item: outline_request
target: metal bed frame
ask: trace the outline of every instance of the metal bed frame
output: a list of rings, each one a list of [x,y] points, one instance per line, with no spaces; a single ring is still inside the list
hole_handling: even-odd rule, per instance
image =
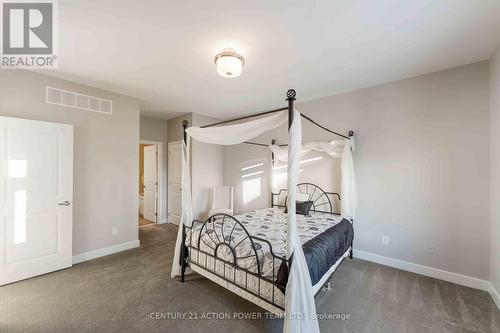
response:
[[[334,205],[329,197],[336,197],[340,202],[340,194],[333,192],[326,192],[316,185],[311,183],[297,183],[297,189],[298,193],[304,194],[308,194],[308,200],[313,202],[312,205],[312,211],[324,213],[329,213],[335,215],[340,215],[337,210],[334,209]],[[287,197],[285,196],[284,200],[280,200],[283,194],[286,193],[287,189],[280,189],[278,193],[271,193],[272,198],[271,203],[271,207],[279,207],[286,208]],[[322,210],[316,208],[321,207],[325,206],[327,207]],[[313,189],[312,193],[310,193],[309,188]],[[315,196],[316,192],[320,195]],[[275,197],[277,200],[275,204]]]
[[[308,200],[313,202],[312,206],[311,211],[330,214],[339,216],[338,210],[335,210],[330,197],[337,197],[340,203],[341,197],[339,193],[333,192],[328,192],[324,191],[318,186],[314,184],[310,183],[298,183],[297,186],[298,193],[308,194]],[[280,189],[278,193],[271,193],[272,200],[271,201],[271,207],[277,207],[286,208],[286,196],[283,202],[279,199],[288,189]],[[349,255],[350,259],[353,259],[353,250],[352,248],[353,244],[351,244],[351,249]],[[321,210],[317,209],[318,207],[327,205],[326,210]],[[354,220],[350,219],[351,222],[354,226]],[[313,192],[310,192],[309,188],[313,188]],[[319,193],[319,195],[315,197],[315,193]],[[275,203],[275,198],[277,198],[277,203]]]
[[[275,302],[275,290],[284,293],[286,286],[278,282],[276,268],[277,260],[281,269],[283,263],[288,270],[290,263],[286,258],[275,254],[269,241],[260,237],[251,235],[239,220],[229,214],[215,214],[204,221],[194,220],[190,228],[182,224],[181,267],[181,281],[185,282],[185,272],[188,265],[197,267],[268,304],[273,308],[284,311],[284,306]],[[326,192],[316,185],[309,183],[299,183],[296,191],[309,195],[309,200],[314,201],[310,211],[340,215],[334,210],[330,197],[337,197],[340,202],[340,194],[332,192]],[[224,121],[202,127],[208,127],[284,110],[288,109],[289,129],[293,120],[293,106],[296,94],[295,90],[291,89],[287,92],[288,107],[265,112],[250,116]],[[258,252],[262,249],[263,243],[267,246],[272,257],[272,277],[267,277],[262,274]],[[285,207],[280,199],[287,189],[282,189],[277,193],[271,193],[271,207]],[[236,249],[247,240],[251,245],[251,253],[244,257],[238,257]],[[272,292],[271,300],[261,294],[261,283],[266,283],[271,286]],[[252,269],[238,265],[238,261],[251,258],[256,261]],[[349,130],[349,137],[327,129],[305,116],[303,117],[325,130],[348,139],[353,136],[353,132]],[[248,287],[248,275],[257,279],[258,287],[256,291]],[[236,282],[236,272],[245,276],[245,286]],[[241,239],[234,239],[233,232],[237,229],[243,231]],[[183,123],[184,133],[184,142],[186,142],[186,130],[188,123],[185,119]],[[223,269],[222,274],[217,271],[217,263],[222,264]],[[229,225],[230,233],[226,236],[224,232],[226,225]],[[186,244],[186,229],[189,229],[189,244]],[[204,264],[199,262],[200,254],[205,257]],[[209,257],[213,263],[213,269],[209,268],[208,261]],[[232,278],[227,276],[226,269],[233,272]],[[197,231],[197,242],[193,245],[193,238]],[[333,271],[323,286],[329,282],[335,271]],[[210,252],[201,249],[202,242]],[[349,255],[352,260],[352,243]],[[224,248],[223,255],[218,253]],[[247,144],[257,144],[249,142]]]
[[[289,261],[284,257],[276,255],[270,242],[263,238],[250,234],[242,223],[233,216],[226,214],[215,214],[204,221],[194,220],[191,227],[185,227],[189,234],[189,243],[184,239],[183,244],[185,257],[182,261],[181,281],[184,281],[185,267],[193,265],[221,279],[226,282],[284,312],[284,307],[275,301],[275,292],[279,291],[284,292],[286,286],[278,281],[278,274],[277,267],[282,267],[283,262],[289,270]],[[316,185],[309,183],[298,183],[297,188],[298,192],[307,194],[313,203],[311,211],[339,215],[335,213],[329,195],[340,198],[339,193],[326,192]],[[261,262],[259,256],[263,244],[268,247],[272,258],[272,277],[262,275]],[[247,239],[251,246],[251,253],[243,257],[238,257],[237,248]],[[272,207],[285,207],[279,200],[287,190],[282,188],[278,193],[272,193]],[[248,288],[248,275],[257,278],[258,284],[257,291]],[[266,282],[271,289],[271,298],[261,295],[261,286]],[[243,259],[255,261],[254,269],[240,266],[238,261]],[[237,273],[245,275],[245,284],[237,283]],[[238,228],[243,231],[243,235],[235,239],[233,231]],[[217,263],[222,264],[223,272],[218,272]],[[325,285],[329,282],[335,271],[326,280]],[[227,248],[226,253],[220,253],[222,248]],[[349,255],[352,260],[352,243]],[[207,264],[210,258],[212,265]],[[201,249],[204,243],[206,249]],[[228,276],[227,271],[233,272]],[[225,234],[229,228],[230,232]],[[200,256],[205,259],[200,260]]]
[[[184,261],[184,265],[194,265],[214,275],[236,287],[281,310],[284,311],[284,307],[275,302],[275,291],[280,290],[285,290],[286,286],[281,284],[276,281],[277,275],[275,272],[276,265],[284,262],[288,265],[288,259],[277,255],[273,252],[271,243],[265,239],[251,235],[239,220],[230,215],[224,214],[215,214],[204,221],[194,220],[191,228],[185,227],[189,229],[190,240],[189,245],[186,246],[188,254]],[[266,277],[262,275],[257,246],[258,242],[266,243],[269,248],[272,259],[272,264],[273,274],[272,278]],[[244,257],[237,257],[236,250],[247,238],[251,244],[252,253]],[[268,283],[272,289],[272,293],[271,300],[261,295],[261,283]],[[249,259],[255,260],[254,271],[238,265],[238,260]],[[237,241],[231,241],[234,228],[241,228],[244,232],[244,236]],[[258,284],[257,292],[248,287],[248,275],[257,278]],[[229,248],[232,258],[223,257],[219,256],[219,248],[224,247]],[[240,274],[245,274],[245,285],[237,283],[236,272],[240,272]],[[197,244],[193,246],[193,236],[197,231],[196,225],[203,224],[199,230]],[[232,225],[231,231],[229,235],[225,236],[223,231],[226,223]],[[212,253],[202,250],[200,246],[202,242],[211,249]],[[226,273],[227,266],[234,272],[232,278],[228,277]],[[221,275],[217,270],[217,263],[223,264],[223,271]],[[208,264],[208,257],[214,261],[211,269]],[[204,264],[200,263],[200,253],[205,257]]]

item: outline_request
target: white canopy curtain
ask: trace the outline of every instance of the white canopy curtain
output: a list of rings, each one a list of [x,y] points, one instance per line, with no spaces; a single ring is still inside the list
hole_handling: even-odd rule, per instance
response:
[[[358,204],[353,160],[354,142],[354,136],[349,139],[332,141],[330,142],[323,141],[303,143],[299,152],[299,156],[313,151],[323,152],[333,158],[341,158],[341,214],[344,216],[354,218],[356,209]],[[273,153],[276,160],[283,161],[287,161],[289,158],[288,148],[276,145],[270,145],[269,147]]]
[[[302,136],[301,117],[299,112],[294,109],[293,123],[289,130],[289,138],[287,172],[287,205],[288,209],[287,220],[287,257],[290,261],[289,274],[289,278],[286,286],[285,297],[285,310],[284,333],[299,333],[304,332],[319,333],[319,325],[315,318],[316,314],[316,310],[314,296],[312,289],[312,284],[308,267],[303,251],[302,245],[299,238],[296,219],[296,187],[298,179],[301,152]]]
[[[341,215],[348,217],[355,218],[356,213],[356,209],[358,205],[356,182],[355,178],[353,158],[353,152],[355,148],[355,142],[352,136],[351,139],[346,141],[343,150],[341,162],[341,195],[342,199],[341,202]]]
[[[186,129],[187,138],[187,142],[182,144],[182,205],[181,224],[191,228],[193,219],[192,208],[191,186],[189,162],[189,150],[191,137],[198,141],[207,143],[223,145],[229,145],[240,144],[265,132],[276,128],[286,123],[288,118],[286,110],[278,113],[251,121],[232,125],[202,128],[198,127],[191,127]],[[171,273],[171,277],[173,278],[181,274],[181,267],[180,263],[182,238],[182,228],[180,227],[178,232],[175,249]]]
[[[335,141],[329,141],[331,142],[323,141],[308,142],[302,144],[301,153],[303,155],[308,153],[312,151],[323,152],[334,158],[342,158],[343,149],[345,144],[345,140],[337,140]],[[286,162],[288,159],[288,147],[281,147],[275,144],[269,146],[269,147],[274,155],[275,160],[277,160]]]
[[[189,155],[190,137],[187,135],[186,142],[182,142],[181,154],[182,159],[181,164],[182,171],[181,177],[182,185],[181,202],[182,200],[181,223],[179,227],[174,252],[174,259],[171,272],[171,277],[173,278],[181,274],[181,264],[180,266],[181,248],[183,235],[182,231],[183,231],[182,225],[191,226],[193,220],[191,194],[191,187]]]
[[[287,111],[282,111],[275,114],[254,120],[236,124],[223,126],[201,128],[199,127],[191,127],[187,129],[187,134],[197,141],[207,143],[221,145],[232,145],[239,144],[256,137],[266,132],[274,129],[286,123],[288,118],[287,115]]]
[[[298,235],[295,212],[295,194],[299,168],[301,144],[301,117],[299,112],[294,110],[294,120],[289,132],[289,139],[288,184],[287,188],[289,204],[287,254],[289,258],[293,255],[293,262],[291,266],[285,294],[285,319],[284,332],[289,333],[305,332],[310,333],[319,333],[319,326],[315,318],[316,312],[311,280],[301,244]],[[192,127],[186,130],[188,136],[198,141],[215,144],[224,145],[240,144],[265,132],[276,128],[286,123],[288,118],[286,110],[278,113],[255,120],[233,125],[206,128]],[[188,227],[192,225],[192,205],[189,185],[190,181],[189,160],[189,143],[182,146],[182,173],[183,185],[181,223]],[[181,274],[180,257],[180,249],[182,242],[182,228],[179,228],[171,275],[173,277]]]
[[[231,125],[205,128],[195,127],[186,128],[187,138],[187,142],[182,144],[182,205],[181,224],[190,228],[193,220],[190,173],[189,162],[189,150],[191,137],[198,141],[207,143],[223,145],[229,145],[240,144],[265,132],[279,127],[287,122],[287,115],[286,110],[272,115],[243,123]],[[181,267],[180,262],[182,238],[182,228],[180,227],[178,232],[174,254],[171,276],[173,278],[181,274]]]

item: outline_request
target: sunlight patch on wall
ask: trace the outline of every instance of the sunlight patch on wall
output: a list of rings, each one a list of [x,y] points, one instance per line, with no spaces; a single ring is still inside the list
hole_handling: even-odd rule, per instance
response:
[[[319,156],[317,157],[316,157],[300,161],[300,164],[308,163],[311,162],[323,159],[323,157]],[[277,170],[287,168],[287,164],[284,164],[284,165],[273,167],[273,170]]]
[[[261,179],[259,176],[258,178],[248,179],[243,181],[242,184],[242,198],[243,204],[247,204],[253,200],[257,199],[261,194]]]
[[[242,168],[241,167],[241,171],[245,171],[251,169],[259,167],[264,165],[263,161],[262,163],[260,163],[249,166]]]
[[[242,178],[246,178],[257,175],[262,174],[263,174],[264,171],[259,171],[255,172],[247,174],[241,176]]]

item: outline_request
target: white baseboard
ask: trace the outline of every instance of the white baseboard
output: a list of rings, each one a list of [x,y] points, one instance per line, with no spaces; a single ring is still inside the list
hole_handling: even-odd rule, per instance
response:
[[[489,281],[484,280],[464,275],[443,270],[431,267],[404,261],[383,256],[359,250],[354,250],[353,255],[357,258],[387,266],[419,274],[438,279],[450,282],[468,287],[485,291],[491,292],[492,287]]]
[[[100,249],[87,252],[73,256],[72,261],[73,264],[77,264],[86,261],[101,257],[119,252],[138,247],[140,246],[140,240],[135,240],[129,242],[123,243]]]
[[[489,284],[489,288],[490,286],[489,292],[499,310],[500,308],[500,295],[498,292],[490,282]]]
[[[168,219],[165,217],[164,217],[160,219],[159,224],[164,224],[168,222]]]

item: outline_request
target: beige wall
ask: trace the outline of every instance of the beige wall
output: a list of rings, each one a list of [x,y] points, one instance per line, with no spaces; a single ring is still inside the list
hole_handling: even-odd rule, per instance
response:
[[[193,217],[201,220],[208,218],[208,212],[211,208],[212,200],[212,187],[223,185],[223,147],[221,146],[197,142],[193,140],[191,147],[191,164],[193,213]],[[192,114],[192,126],[201,126],[219,121],[213,118],[197,114]]]
[[[161,154],[162,164],[162,168],[159,191],[160,192],[161,200],[159,203],[159,223],[167,223],[167,214],[168,192],[167,188],[168,180],[167,176],[168,150],[168,122],[165,120],[142,116],[140,118],[140,140],[145,141],[153,141],[162,143],[162,150]]]
[[[211,188],[214,186],[219,186],[223,184],[223,148],[219,146],[200,143],[193,140],[191,146],[191,152],[190,156],[191,162],[191,182],[192,192],[193,214],[194,218],[201,219],[205,219],[211,206]],[[200,126],[218,121],[216,119],[193,113],[168,120],[168,142],[182,141],[183,130],[182,125],[183,120],[188,120],[188,126]]]
[[[167,121],[168,126],[167,133],[167,138],[168,142],[170,142],[181,141],[183,137],[183,128],[182,126],[183,120],[188,120],[188,126],[192,126],[193,124],[193,116],[191,113],[185,115],[174,118]]]
[[[488,62],[483,62],[344,94],[297,104],[298,109],[327,127],[345,133],[352,128],[356,134],[355,168],[358,184],[359,208],[355,226],[355,249],[488,280],[489,258],[489,114]],[[390,236],[390,245],[382,245],[382,235]],[[428,254],[425,248],[430,245],[435,246],[435,254]]]
[[[489,113],[488,62],[484,62],[374,87],[354,92],[297,104],[297,109],[329,128],[342,133],[354,130],[356,139],[355,164],[360,204],[355,225],[355,249],[483,279],[489,280]],[[268,171],[271,156],[267,148],[240,145],[224,148],[224,182],[235,184],[235,202],[238,211],[265,207],[269,204],[267,172],[262,177],[261,196],[247,203],[242,203],[242,190],[241,167],[264,160]],[[307,141],[333,138],[303,120],[303,140]],[[286,142],[286,125],[253,141],[268,144],[273,136],[281,143]],[[307,172],[322,174],[333,170],[325,164],[315,168],[312,164]],[[389,235],[389,246],[382,245],[382,235]],[[426,253],[429,246],[435,247],[435,254]],[[324,182],[320,186],[330,186]]]
[[[270,185],[271,153],[269,148],[244,144],[224,147],[224,164],[223,179],[224,185],[231,185],[234,189],[234,207],[235,213],[239,213],[262,208],[269,207],[271,202]],[[240,169],[264,162],[263,166],[246,171]],[[263,171],[263,173],[258,175],[242,178],[243,174],[249,174],[258,171]],[[252,140],[253,142],[266,143],[266,140]]]
[[[233,146],[224,146],[224,184],[234,186],[234,206],[237,213],[270,206],[271,202],[270,187],[275,192],[282,188],[286,188],[286,169],[276,171],[271,185],[271,150],[267,147],[240,144]],[[304,155],[303,160],[315,157],[321,157],[324,159],[301,164],[298,182],[309,182],[317,185],[325,191],[340,193],[340,159],[329,158],[326,154],[312,152]],[[325,131],[318,131],[318,128],[307,121],[302,120],[303,142],[320,141],[330,141],[334,138]],[[272,139],[276,139],[276,144],[287,143],[288,139],[287,124],[251,140],[253,142],[264,144],[271,144]],[[264,162],[263,166],[246,171],[240,169]],[[257,171],[263,171],[262,174],[242,178],[246,174],[250,174]],[[335,199],[334,205],[338,204]]]
[[[355,130],[357,146],[355,158],[360,204],[356,225],[356,249],[492,281],[495,288],[500,289],[500,211],[497,204],[500,198],[500,156],[498,147],[500,122],[500,51],[489,63],[484,62],[349,93],[297,104],[298,109],[328,127],[344,133],[351,129]],[[139,106],[135,99],[31,72],[21,71],[2,71],[0,78],[0,115],[65,123],[75,125],[74,201],[74,255],[138,239],[137,224],[138,205],[137,198],[139,123]],[[196,143],[193,147],[193,195],[195,216],[204,214],[209,207],[209,187],[226,183],[225,168],[232,163],[240,167],[242,161],[227,159],[239,146],[224,148]],[[113,100],[113,116],[46,104],[44,100],[46,85]],[[168,142],[182,139],[182,118],[198,126],[213,119],[192,114],[176,118],[159,127]],[[141,127],[141,139],[163,141],[152,136],[151,124],[156,120],[145,120]],[[246,147],[249,160],[263,159],[262,147]],[[381,244],[382,234],[391,237],[387,247]],[[425,253],[428,245],[435,246],[435,254]],[[118,236],[111,236],[111,227],[119,227]]]
[[[63,80],[27,71],[6,70],[0,72],[0,115],[5,116],[63,123],[74,125],[74,183],[73,254],[75,255],[127,242],[138,240],[138,208],[137,185],[138,163],[139,121],[139,105],[135,99]],[[46,85],[113,100],[113,115],[107,115],[49,104],[45,104],[45,89]],[[111,227],[118,227],[118,235],[111,236]]]
[[[491,199],[490,203],[491,213],[491,228],[490,235],[491,239],[490,266],[490,280],[497,292],[500,292],[500,45],[490,62],[490,135],[491,171]]]

